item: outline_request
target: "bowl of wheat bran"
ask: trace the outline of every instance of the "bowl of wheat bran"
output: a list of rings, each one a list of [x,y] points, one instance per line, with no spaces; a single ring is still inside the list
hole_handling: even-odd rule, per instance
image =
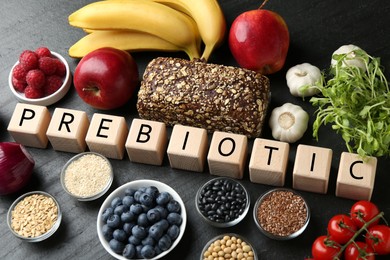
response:
[[[253,209],[253,217],[257,226],[262,233],[271,239],[280,240],[288,240],[296,237],[303,233],[309,223],[310,217],[310,212],[308,204],[302,196],[293,190],[285,188],[277,188],[269,191],[260,196],[256,202]]]
[[[109,189],[113,181],[114,174],[113,169],[109,160],[101,154],[93,152],[84,152],[73,157],[63,166],[61,173],[61,183],[65,191],[71,196],[81,201],[88,201],[97,199],[106,193]]]

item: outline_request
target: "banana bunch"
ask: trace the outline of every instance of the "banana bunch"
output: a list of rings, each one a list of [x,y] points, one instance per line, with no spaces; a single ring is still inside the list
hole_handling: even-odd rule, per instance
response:
[[[214,49],[223,42],[226,32],[226,21],[217,0],[105,0],[91,3],[72,13],[68,18],[70,26],[81,28],[88,34],[68,49],[70,57],[81,58],[93,50],[103,47],[111,47],[128,51],[145,51],[149,50],[174,52],[179,51],[184,51],[190,59],[201,58],[207,61]]]

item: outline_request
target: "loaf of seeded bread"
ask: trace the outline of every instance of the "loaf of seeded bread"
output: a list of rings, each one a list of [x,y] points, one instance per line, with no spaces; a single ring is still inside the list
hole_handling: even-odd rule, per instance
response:
[[[252,138],[260,136],[270,97],[270,83],[267,77],[253,71],[234,67],[207,63],[200,61],[192,61],[176,58],[159,57],[151,61],[146,67],[138,94],[137,109],[140,117],[144,119],[163,122],[168,125],[178,124],[207,129],[209,132],[220,131],[242,134]]]

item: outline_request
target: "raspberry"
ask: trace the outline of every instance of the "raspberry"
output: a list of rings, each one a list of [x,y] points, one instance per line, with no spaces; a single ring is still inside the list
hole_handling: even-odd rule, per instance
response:
[[[62,86],[63,82],[62,78],[60,76],[54,75],[52,75],[47,77],[46,82],[44,89],[45,91],[45,95],[50,95],[54,93]]]
[[[14,77],[12,77],[12,83],[15,90],[19,92],[23,93],[27,85],[28,84],[24,81],[19,80]]]
[[[56,72],[57,66],[57,65],[53,58],[49,57],[41,57],[39,60],[39,69],[46,75],[52,75]]]
[[[21,64],[19,64],[21,63],[17,64],[14,68],[12,72],[12,76],[16,79],[23,82],[26,82],[26,78],[27,72]]]
[[[43,93],[42,89],[37,89],[30,86],[27,86],[24,91],[25,96],[26,98],[35,99],[41,98],[43,97]]]
[[[30,50],[27,50],[23,51],[19,58],[19,61],[20,63],[27,71],[38,68],[38,57],[36,53]]]
[[[58,59],[54,59],[57,65],[56,75],[63,77],[66,75],[66,68],[65,64],[62,61]]]
[[[36,89],[39,89],[43,87],[45,83],[45,77],[44,73],[40,70],[36,69],[29,71],[26,76],[26,81],[28,85],[29,86]]]
[[[35,50],[35,52],[38,56],[39,58],[46,57],[51,57],[51,51],[46,47],[42,46]]]

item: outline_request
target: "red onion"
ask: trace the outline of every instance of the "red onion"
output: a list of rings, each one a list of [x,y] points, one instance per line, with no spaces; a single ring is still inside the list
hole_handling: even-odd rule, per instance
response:
[[[1,142],[0,145],[0,195],[5,195],[16,192],[24,187],[29,181],[31,177],[35,163],[34,159],[24,147],[23,145],[13,142]]]

